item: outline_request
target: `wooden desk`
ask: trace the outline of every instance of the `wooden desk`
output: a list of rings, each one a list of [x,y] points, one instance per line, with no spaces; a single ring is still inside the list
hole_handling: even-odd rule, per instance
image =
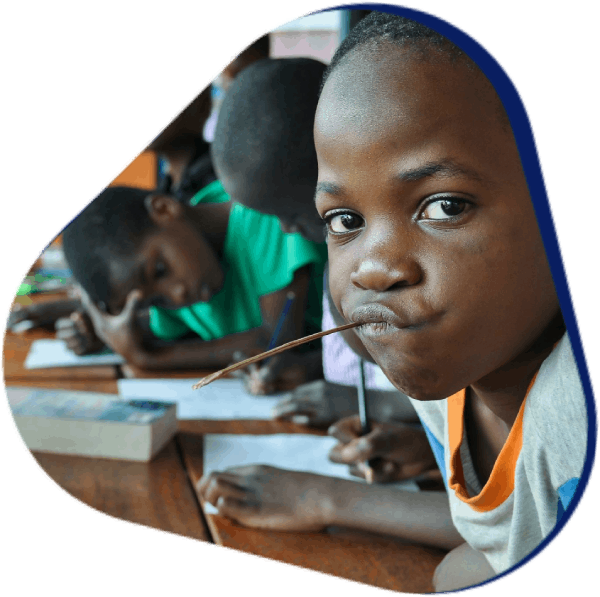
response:
[[[439,550],[403,543],[396,539],[347,529],[331,529],[323,533],[272,532],[245,528],[223,518],[203,513],[195,487],[202,475],[203,464],[202,433],[234,433],[257,434],[305,432],[305,428],[289,423],[270,421],[180,421],[178,435],[149,463],[140,463],[59,455],[36,452],[34,457],[50,477],[72,495],[92,507],[122,519],[205,541],[209,541],[242,551],[383,588],[404,592],[431,592],[433,572],[446,553]],[[85,381],[80,380],[37,380],[36,386],[69,389],[82,389],[117,393],[116,380]],[[12,385],[32,385],[31,380],[27,384],[7,382]]]
[[[435,549],[403,543],[392,538],[346,529],[331,529],[324,533],[299,533],[266,531],[245,528],[219,516],[204,514],[215,543],[253,554],[383,588],[404,592],[432,592],[433,588],[431,583],[434,571],[446,553]],[[179,440],[186,468],[195,486],[202,476],[203,463],[202,452],[202,440],[201,436],[179,433]]]
[[[25,369],[24,364],[32,343],[38,339],[55,339],[54,330],[41,328],[32,330],[19,334],[7,331],[4,339],[3,350],[3,367],[5,382],[17,385],[27,385],[38,386],[38,382],[44,383],[48,381],[52,382],[68,380],[81,382],[79,388],[72,387],[68,389],[94,390],[85,386],[90,382],[95,382],[99,380],[115,380],[118,376],[118,368],[113,366],[73,367],[61,367],[38,369]],[[69,298],[67,292],[48,292],[39,294],[16,296],[15,303],[26,305],[57,301]],[[94,391],[106,391],[101,388]]]
[[[38,339],[47,339],[56,337],[53,332],[46,330],[32,330],[22,334],[18,334],[8,331],[4,339],[3,352],[3,369],[6,383],[18,383],[25,386],[27,382],[37,381],[46,382],[44,381],[54,382],[62,380],[78,380],[86,383],[101,380],[116,380],[118,372],[116,366],[68,367],[60,367],[44,369],[25,369],[24,363],[33,342]]]

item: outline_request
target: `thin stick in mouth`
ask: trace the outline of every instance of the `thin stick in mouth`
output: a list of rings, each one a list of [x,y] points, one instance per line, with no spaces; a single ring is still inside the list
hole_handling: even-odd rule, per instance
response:
[[[199,389],[231,372],[235,371],[248,365],[286,351],[300,345],[320,338],[327,335],[356,327],[363,324],[358,322],[354,322],[331,329],[319,332],[287,343],[273,349],[231,365],[204,378],[192,386],[192,389]]]

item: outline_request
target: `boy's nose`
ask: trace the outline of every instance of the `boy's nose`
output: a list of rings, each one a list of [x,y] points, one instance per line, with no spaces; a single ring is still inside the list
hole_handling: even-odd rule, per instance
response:
[[[361,260],[356,270],[351,273],[350,280],[356,287],[367,290],[382,292],[405,286],[411,286],[418,283],[421,279],[422,275],[419,265],[412,258],[405,258],[400,261],[393,262],[388,258],[383,259],[375,257],[367,256],[365,259]]]
[[[186,290],[184,285],[180,283],[171,285],[171,301],[176,305],[184,303],[186,298]]]

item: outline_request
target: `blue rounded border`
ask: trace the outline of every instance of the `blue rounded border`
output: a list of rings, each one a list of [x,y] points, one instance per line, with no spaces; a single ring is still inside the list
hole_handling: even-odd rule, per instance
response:
[[[508,570],[478,586],[484,585],[511,572],[524,565],[546,547],[560,532],[577,506],[587,485],[594,461],[597,438],[597,416],[593,392],[561,255],[531,126],[525,108],[515,87],[498,62],[474,39],[446,21],[427,13],[404,7],[385,4],[347,4],[333,7],[326,10],[375,10],[405,17],[421,23],[445,36],[474,60],[494,86],[507,112],[514,134],[554,281],[564,319],[571,342],[586,400],[588,421],[588,437],[584,467],[577,489],[565,513],[549,535],[525,558]]]

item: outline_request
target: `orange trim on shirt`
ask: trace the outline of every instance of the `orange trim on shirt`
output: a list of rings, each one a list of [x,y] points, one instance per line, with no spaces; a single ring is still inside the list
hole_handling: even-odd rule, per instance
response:
[[[470,498],[466,489],[464,475],[460,453],[460,447],[462,443],[464,434],[464,410],[466,393],[464,389],[447,399],[448,417],[448,437],[450,454],[449,463],[450,470],[449,483],[450,489],[454,490],[456,497],[478,512],[484,512],[492,510],[500,505],[510,496],[514,489],[514,476],[516,465],[522,446],[522,428],[524,411],[527,397],[537,377],[537,372],[529,386],[525,397],[506,441],[495,463],[489,478],[479,495]]]

